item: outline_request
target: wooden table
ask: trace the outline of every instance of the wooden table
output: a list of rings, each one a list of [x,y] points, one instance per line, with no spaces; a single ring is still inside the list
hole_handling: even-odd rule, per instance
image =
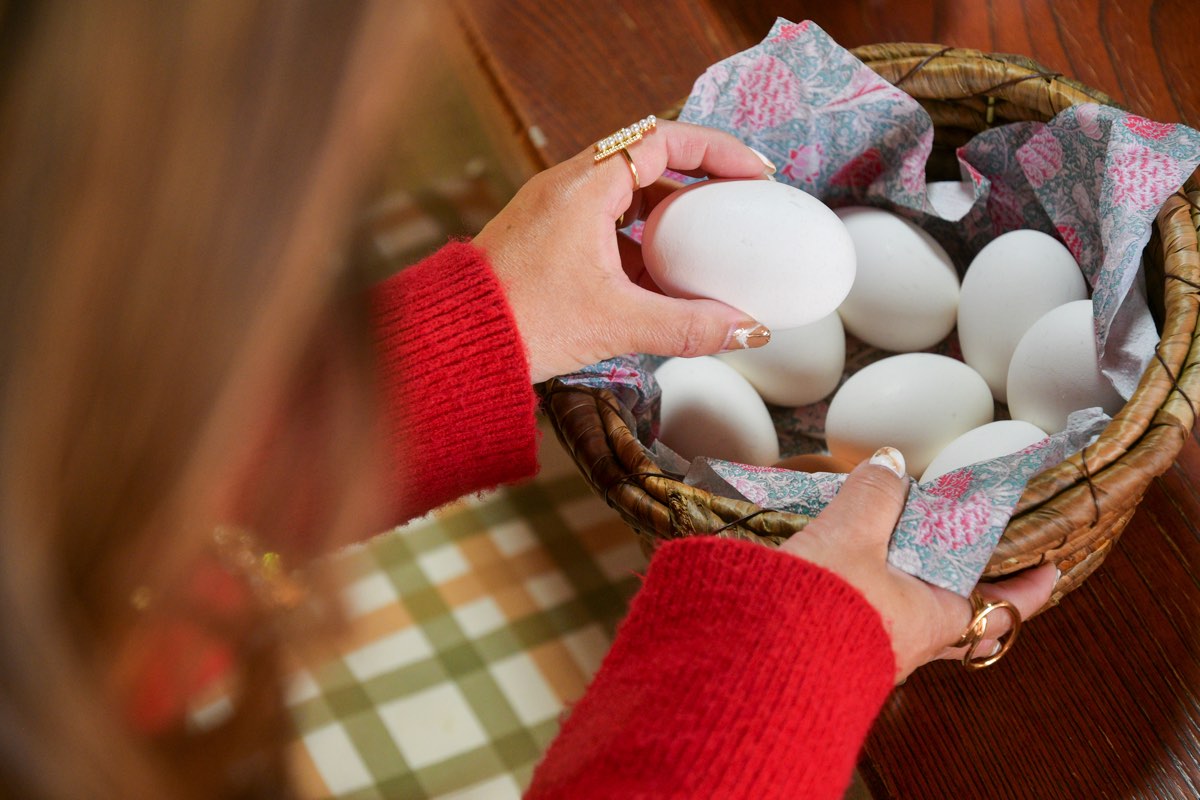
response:
[[[1114,552],[1082,588],[1028,628],[1016,650],[1000,667],[970,676],[954,664],[935,664],[920,671],[886,703],[859,765],[876,798],[1200,798],[1200,445],[1194,432],[1174,467],[1154,481]],[[775,15],[813,19],[845,46],[884,41],[919,41],[1022,54],[1106,92],[1138,114],[1200,127],[1200,49],[1195,40],[1195,0],[931,0],[843,0],[839,3],[681,0],[586,2],[579,0],[457,0],[456,9],[498,131],[508,139],[514,171],[526,173],[559,161],[629,121],[678,102],[706,66],[761,39]]]

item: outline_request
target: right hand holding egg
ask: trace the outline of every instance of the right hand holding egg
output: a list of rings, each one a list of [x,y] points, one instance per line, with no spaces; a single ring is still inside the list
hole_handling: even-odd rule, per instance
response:
[[[743,312],[715,300],[666,298],[645,275],[638,245],[616,231],[614,223],[628,211],[644,215],[662,194],[649,191],[666,168],[729,178],[751,179],[765,177],[765,160],[727,133],[687,124],[660,120],[656,129],[628,148],[645,190],[635,193],[630,168],[620,154],[595,163],[591,148],[531,179],[473,241],[486,252],[507,296],[528,355],[535,383],[626,352],[681,356],[707,355],[731,347],[759,346],[768,340],[769,332]]]
[[[935,659],[963,657],[963,650],[949,647],[964,631],[972,615],[967,599],[901,572],[887,562],[888,544],[903,507],[908,488],[903,457],[894,448],[884,448],[853,470],[834,499],[817,518],[782,544],[780,549],[832,571],[857,590],[878,613],[892,644],[898,683],[918,667]],[[1002,599],[1013,603],[1025,620],[1045,605],[1055,584],[1055,568],[1046,564],[997,583],[982,584],[976,589],[988,599]],[[988,632],[1002,637],[1009,629],[1008,615],[998,614],[990,618]],[[982,652],[989,652],[996,642],[990,638],[982,644]]]

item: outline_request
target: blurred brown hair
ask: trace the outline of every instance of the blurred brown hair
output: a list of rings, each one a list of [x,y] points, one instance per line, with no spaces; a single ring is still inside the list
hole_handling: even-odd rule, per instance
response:
[[[230,507],[275,550],[300,540],[306,549],[372,522],[371,397],[361,294],[338,257],[390,115],[402,24],[395,2],[102,2],[0,3],[0,515],[0,785],[4,795],[37,798],[282,796],[280,745],[285,716],[279,692],[279,638],[268,608],[257,609],[222,635],[235,637],[243,691],[238,711],[217,731],[139,735],[114,697],[109,673],[143,619],[129,602],[133,592],[148,586],[158,614],[189,613],[175,595]]]

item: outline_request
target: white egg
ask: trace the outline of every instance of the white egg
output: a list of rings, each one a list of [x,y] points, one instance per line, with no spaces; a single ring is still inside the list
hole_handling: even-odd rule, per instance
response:
[[[1031,325],[1049,310],[1066,303],[1087,298],[1087,285],[1075,259],[1063,244],[1048,234],[1033,230],[1017,230],[999,236],[984,247],[973,260],[962,282],[958,311],[958,335],[964,360],[986,379],[995,399],[1006,403],[1008,367],[1018,342]]]
[[[928,202],[939,216],[950,221],[959,221],[969,213],[975,202],[974,191],[974,186],[971,182],[953,181],[939,181],[926,184]]]
[[[715,299],[737,308],[774,331],[809,324],[833,312],[845,297],[853,281],[855,260],[851,238],[837,216],[816,198],[786,184],[762,180],[710,180],[687,186],[658,204],[647,219],[643,234],[642,251],[647,271],[663,292],[675,297]]]
[[[943,448],[963,433],[992,421],[994,405],[985,381],[967,365],[949,357],[924,353],[912,353],[886,358],[869,365],[850,377],[834,395],[826,419],[826,443],[833,457],[856,464],[869,457],[881,446],[890,445],[903,452],[910,475],[920,475]]]
[[[999,420],[973,429],[956,438],[937,455],[922,474],[919,482],[923,484],[932,482],[945,474],[966,466],[990,460],[1022,450],[1047,438],[1046,433],[1032,424],[1021,420]]]
[[[871,345],[890,351],[907,352],[931,347],[947,336],[955,325],[959,293],[959,281],[953,264],[944,249],[927,233],[909,221],[887,211],[864,207],[848,207],[836,210],[853,239],[857,260],[857,269],[852,288],[838,310],[847,331]]]
[[[717,356],[735,369],[752,384],[766,402],[783,406],[802,406],[821,400],[836,388],[845,366],[845,339],[841,320],[835,312],[806,326],[773,332],[770,342],[763,347],[724,353]]]
[[[1100,407],[1110,415],[1120,410],[1125,402],[1101,372],[1095,343],[1091,300],[1078,300],[1052,309],[1037,320],[1020,339],[1013,353],[1007,380],[1008,408],[1013,418],[1026,420],[1051,433],[1065,430],[1070,412],[1085,408]]]
[[[779,443],[769,412],[754,388],[730,366],[713,357],[669,359],[654,372],[661,391],[660,429],[659,439],[684,458],[709,457],[753,465],[767,466],[779,461]]]

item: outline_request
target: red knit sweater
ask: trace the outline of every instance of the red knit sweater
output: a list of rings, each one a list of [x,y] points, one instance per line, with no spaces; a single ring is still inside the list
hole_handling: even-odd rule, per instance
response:
[[[847,787],[857,753],[892,684],[895,662],[878,614],[853,588],[826,570],[767,547],[700,536],[662,545],[601,669],[535,773],[529,798],[841,798]],[[408,517],[461,495],[530,476],[536,471],[535,401],[523,348],[501,288],[480,250],[458,242],[380,285],[374,298],[385,385],[396,436],[395,461],[409,466],[397,479],[398,511]]]

